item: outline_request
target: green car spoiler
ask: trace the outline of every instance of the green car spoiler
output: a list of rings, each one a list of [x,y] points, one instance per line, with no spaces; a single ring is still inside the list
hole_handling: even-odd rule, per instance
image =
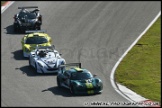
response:
[[[77,68],[75,67],[81,68],[81,63],[70,63],[68,64],[60,65],[60,67],[64,67],[69,69],[72,68]]]
[[[81,63],[68,63],[70,64],[60,65],[63,66],[73,66],[81,68]]]

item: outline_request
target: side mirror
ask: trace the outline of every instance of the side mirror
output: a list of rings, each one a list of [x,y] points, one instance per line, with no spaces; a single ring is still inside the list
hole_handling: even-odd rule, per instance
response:
[[[62,54],[63,53],[58,54],[61,56]]]

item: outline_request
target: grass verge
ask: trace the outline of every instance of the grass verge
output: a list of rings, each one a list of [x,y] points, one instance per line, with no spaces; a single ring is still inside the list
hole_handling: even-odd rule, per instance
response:
[[[1,7],[3,4],[7,1],[1,1]]]
[[[123,59],[116,70],[115,74],[115,78],[117,82],[125,86],[138,94],[139,94],[144,97],[160,103],[161,106],[161,15],[157,20],[152,26],[142,37],[136,44],[128,53]]]

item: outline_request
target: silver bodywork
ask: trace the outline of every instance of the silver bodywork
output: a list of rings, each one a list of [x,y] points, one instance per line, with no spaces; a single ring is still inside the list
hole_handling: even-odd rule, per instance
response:
[[[60,66],[66,64],[66,62],[64,58],[62,58],[57,50],[55,50],[53,46],[40,46],[42,47],[37,47],[34,51],[30,52],[29,61],[29,65],[35,68],[37,73],[58,73],[62,69],[64,68]],[[45,52],[45,56],[42,57],[40,54],[41,51],[44,51]]]

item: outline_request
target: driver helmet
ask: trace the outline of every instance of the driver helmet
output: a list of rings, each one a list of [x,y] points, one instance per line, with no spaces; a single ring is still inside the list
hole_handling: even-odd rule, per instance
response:
[[[45,57],[46,56],[46,52],[43,50],[42,49],[39,53],[40,58],[41,57]]]

